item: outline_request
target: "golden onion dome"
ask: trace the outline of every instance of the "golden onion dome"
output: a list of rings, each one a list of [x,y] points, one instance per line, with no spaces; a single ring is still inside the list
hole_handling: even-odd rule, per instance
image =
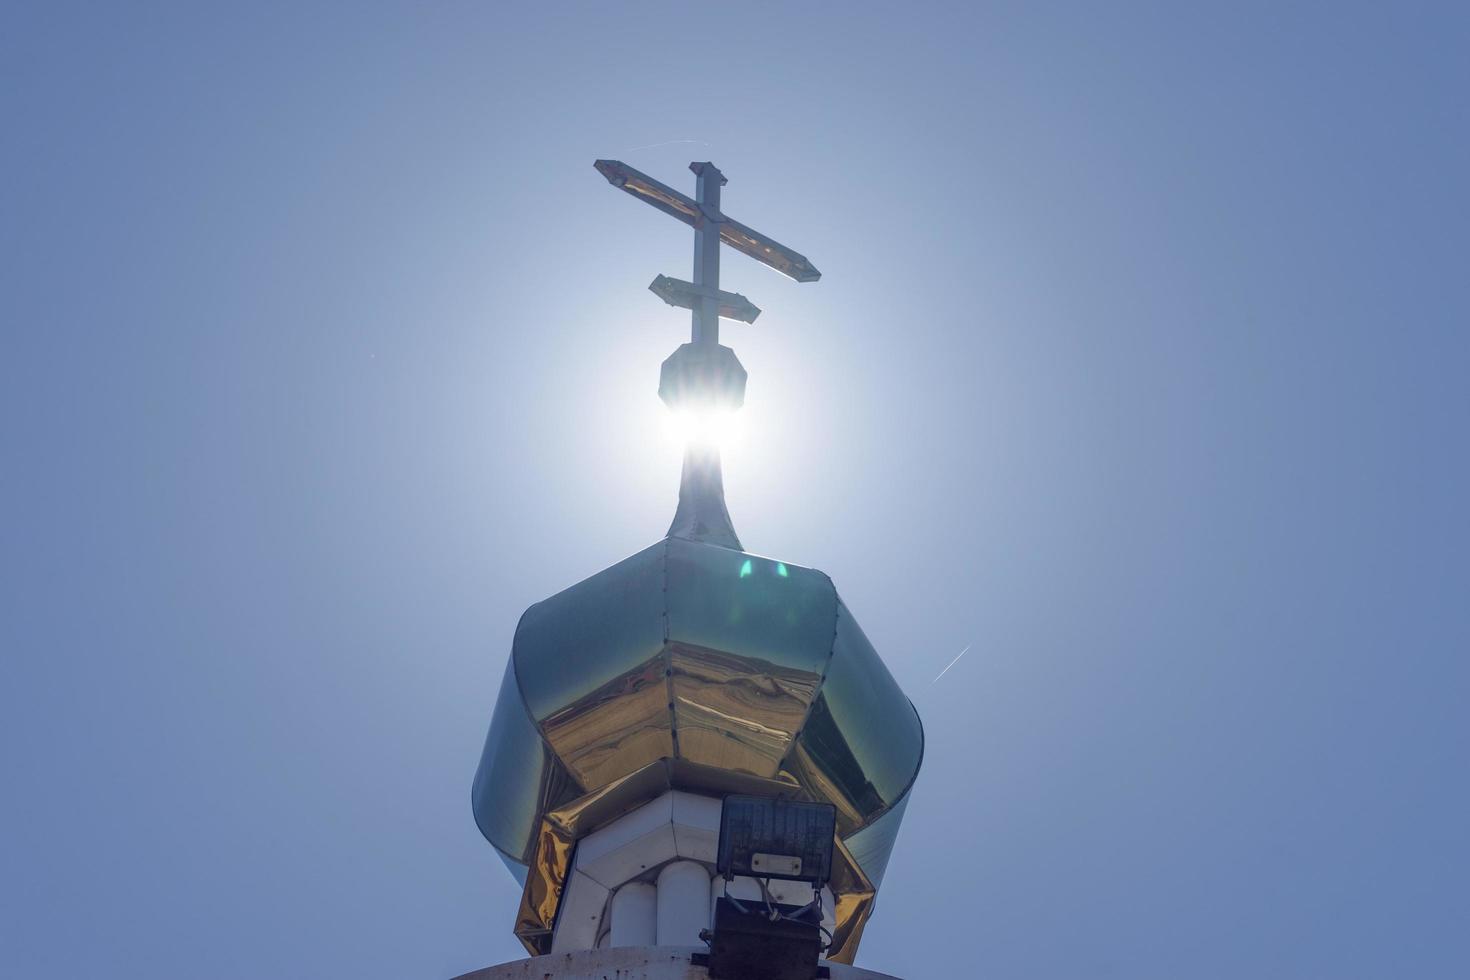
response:
[[[572,848],[585,833],[672,788],[717,795],[739,792],[826,802],[836,807],[839,844],[832,887],[838,909],[831,958],[850,961],[885,868],[924,749],[919,718],[825,574],[817,570],[740,551],[719,493],[718,461],[687,459],[679,515],[669,537],[524,611],[473,786],[473,808],[478,826],[525,887],[516,932],[533,953],[545,951]]]

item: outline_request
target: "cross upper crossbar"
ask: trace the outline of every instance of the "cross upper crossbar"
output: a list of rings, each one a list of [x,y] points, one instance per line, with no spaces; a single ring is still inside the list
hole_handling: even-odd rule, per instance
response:
[[[692,339],[695,344],[717,344],[720,316],[752,322],[760,311],[741,295],[719,290],[719,246],[723,243],[799,282],[817,281],[821,275],[805,256],[725,215],[720,208],[720,189],[727,180],[711,162],[698,162],[689,164],[697,179],[697,195],[694,199],[617,160],[595,160],[594,167],[614,186],[696,229],[693,283],[660,276],[650,288],[668,303],[692,309]]]
[[[612,185],[700,230],[708,220],[719,224],[719,237],[723,243],[799,282],[810,282],[820,279],[820,273],[805,256],[723,214],[717,204],[710,207],[619,161],[613,160],[596,160],[594,166]],[[712,164],[703,163],[690,166],[714,168]],[[724,184],[724,177],[720,174],[719,183]]]

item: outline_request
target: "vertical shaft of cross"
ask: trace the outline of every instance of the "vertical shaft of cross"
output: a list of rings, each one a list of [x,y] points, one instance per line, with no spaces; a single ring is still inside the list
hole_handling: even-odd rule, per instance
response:
[[[668,536],[706,542],[737,550],[741,548],[725,504],[718,446],[691,441],[686,447],[681,479],[678,508]],[[695,233],[693,281],[701,293],[692,307],[692,344],[709,352],[719,345],[719,316],[720,200],[721,187],[727,180],[711,162],[695,162],[689,167],[697,176],[696,200],[700,213]]]
[[[705,290],[692,311],[692,340],[695,344],[713,346],[719,344],[719,265],[721,241],[719,224],[721,188],[726,181],[722,173],[710,162],[691,163],[690,168],[697,176],[697,199],[702,219],[696,227],[693,276],[695,285]]]

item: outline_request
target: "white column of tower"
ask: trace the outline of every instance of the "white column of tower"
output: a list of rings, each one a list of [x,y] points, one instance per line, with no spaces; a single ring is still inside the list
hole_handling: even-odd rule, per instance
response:
[[[710,874],[704,865],[694,861],[680,860],[667,865],[659,874],[657,881],[657,937],[659,946],[687,946],[700,944],[699,933],[710,925]]]
[[[655,886],[640,882],[630,882],[619,887],[613,896],[611,904],[611,927],[609,945],[613,947],[636,947],[657,945],[658,903]]]

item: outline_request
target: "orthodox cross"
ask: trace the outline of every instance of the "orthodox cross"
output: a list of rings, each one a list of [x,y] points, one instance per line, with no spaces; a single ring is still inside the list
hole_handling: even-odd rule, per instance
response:
[[[617,160],[596,160],[595,167],[613,185],[695,228],[693,283],[661,275],[649,286],[652,291],[667,303],[692,310],[692,342],[697,345],[718,345],[720,317],[752,323],[761,311],[742,295],[721,290],[719,284],[721,242],[799,282],[817,281],[821,274],[804,256],[722,213],[720,206],[721,187],[727,182],[720,170],[708,161],[689,164],[697,179],[696,198],[689,197]]]
[[[721,189],[727,179],[710,161],[689,164],[697,179],[696,198],[689,197],[619,161],[597,160],[594,167],[614,186],[695,228],[693,283],[660,274],[649,288],[668,304],[692,310],[691,343],[681,345],[661,366],[659,396],[671,410],[699,417],[738,409],[742,405],[747,374],[730,348],[719,344],[719,318],[753,322],[761,311],[744,296],[719,289],[720,247],[722,242],[799,282],[816,281],[821,275],[804,256],[725,215],[720,208]],[[742,550],[725,506],[717,445],[687,444],[678,507],[669,535]]]

